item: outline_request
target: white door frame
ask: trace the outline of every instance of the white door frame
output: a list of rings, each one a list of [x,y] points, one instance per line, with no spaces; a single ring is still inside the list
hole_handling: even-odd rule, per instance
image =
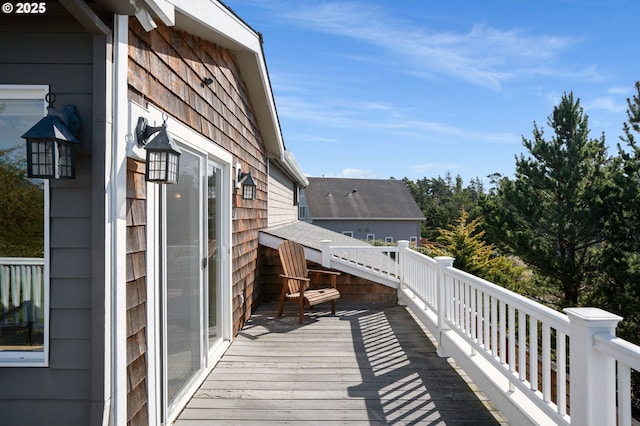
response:
[[[222,171],[222,188],[227,188],[219,193],[223,198],[221,204],[222,225],[219,231],[219,243],[221,282],[219,298],[222,312],[220,328],[221,342],[208,350],[208,345],[203,344],[203,350],[209,353],[202,353],[203,364],[201,369],[194,379],[189,391],[173,405],[177,407],[184,406],[207,376],[228,346],[232,338],[232,285],[231,281],[232,205],[232,173],[233,155],[216,144],[172,117],[167,120],[167,130],[175,140],[201,155],[208,161],[213,161]],[[157,249],[161,246],[160,235],[160,194],[163,185],[147,183],[147,298],[148,380],[150,424],[163,424],[172,422],[179,412],[179,407],[168,417],[165,412],[162,389],[163,385],[162,374],[165,367],[162,362],[161,333],[162,307],[159,302],[159,291],[162,280],[161,256]],[[150,126],[159,126],[163,120],[163,111],[153,106],[146,109],[135,103],[129,101],[129,122],[132,133],[139,117],[146,117]],[[135,158],[145,159],[144,149],[137,146],[131,133],[128,155]],[[207,313],[203,310],[202,316],[206,317]],[[206,176],[206,162],[203,169]],[[203,195],[206,200],[206,186]],[[206,215],[204,230],[206,234]],[[203,297],[207,296],[205,290]]]

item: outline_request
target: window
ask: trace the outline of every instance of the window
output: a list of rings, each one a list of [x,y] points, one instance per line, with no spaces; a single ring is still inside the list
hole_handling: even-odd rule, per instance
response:
[[[0,174],[4,183],[0,189],[0,263],[0,366],[48,366],[49,267],[48,221],[49,211],[49,181],[38,179],[28,179],[26,171],[26,145],[21,136],[46,114],[45,96],[48,91],[48,86],[30,86],[0,85]]]
[[[342,231],[342,235],[349,236],[349,237],[353,237],[353,231]]]
[[[385,242],[388,243],[393,243],[394,241],[393,237],[385,237]]]
[[[417,245],[417,237],[415,236],[411,236],[410,239],[410,245]]]
[[[375,234],[367,234],[366,239],[368,241],[374,241],[375,239]]]
[[[299,218],[301,219],[305,219],[306,217],[306,206],[301,206],[303,205],[299,206]]]

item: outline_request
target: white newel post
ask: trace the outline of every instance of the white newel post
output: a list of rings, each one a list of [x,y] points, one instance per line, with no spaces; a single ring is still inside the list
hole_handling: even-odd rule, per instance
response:
[[[433,258],[436,260],[438,269],[437,274],[437,324],[438,332],[437,341],[438,345],[437,349],[437,353],[440,357],[444,357],[448,356],[442,345],[442,341],[441,334],[449,329],[445,321],[448,307],[447,298],[447,293],[446,282],[444,274],[444,269],[453,266],[454,258],[446,256],[440,256]]]
[[[568,315],[570,322],[570,378],[571,424],[587,426],[616,425],[616,385],[615,360],[599,352],[594,349],[594,335],[601,333],[615,335],[617,323],[623,318],[598,308],[567,308],[563,311]]]
[[[404,250],[408,248],[410,244],[408,240],[398,240],[398,260],[397,260],[399,279],[399,286],[398,290],[401,290],[405,287],[404,282],[404,265],[403,256]]]
[[[326,268],[330,268],[331,246],[331,240],[321,240],[322,262],[322,266]]]

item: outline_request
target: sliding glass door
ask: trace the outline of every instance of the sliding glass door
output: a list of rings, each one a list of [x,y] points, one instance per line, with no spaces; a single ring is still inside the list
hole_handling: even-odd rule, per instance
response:
[[[220,236],[225,234],[219,232],[223,224],[222,217],[223,206],[221,204],[223,187],[222,183],[223,179],[222,168],[210,160],[207,166],[207,240],[208,247],[207,254],[207,261],[208,271],[206,285],[208,293],[208,316],[207,320],[208,334],[208,344],[210,349],[217,344],[222,335],[220,327],[222,320],[222,309],[217,309],[218,300],[220,299],[222,279],[221,275],[223,270],[221,266],[221,260],[225,258],[223,250],[220,246]]]
[[[166,392],[168,404],[170,407],[201,367],[202,359],[200,320],[203,308],[201,299],[203,270],[201,266],[203,225],[200,197],[201,192],[201,158],[184,149],[180,159],[180,171],[178,185],[166,185],[165,248],[166,285],[165,300],[166,372]]]
[[[222,262],[227,260],[223,235],[228,235],[228,230],[224,230],[224,215],[230,210],[223,205],[230,198],[225,193],[224,168],[205,153],[181,145],[182,153],[180,159],[178,184],[164,186],[163,199],[163,215],[161,260],[163,281],[162,302],[163,396],[165,411],[165,419],[171,418],[193,392],[198,380],[207,369],[210,352],[223,337],[225,301],[224,283],[229,283],[228,270]]]

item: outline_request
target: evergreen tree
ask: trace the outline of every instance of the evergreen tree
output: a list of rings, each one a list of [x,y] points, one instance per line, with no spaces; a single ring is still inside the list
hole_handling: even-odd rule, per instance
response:
[[[493,245],[487,243],[484,239],[485,232],[481,229],[481,218],[470,219],[466,211],[462,211],[457,221],[446,229],[440,229],[435,243],[426,247],[422,252],[430,256],[450,256],[455,258],[454,264],[456,268],[522,294],[532,296],[528,283],[529,279],[526,269],[523,265],[518,265],[515,260],[497,254]]]
[[[458,176],[454,179],[448,172],[445,177],[423,178],[414,182],[406,178],[403,179],[405,185],[424,214],[426,218],[422,225],[422,236],[432,241],[437,237],[439,229],[443,229],[454,223],[458,217],[460,211],[464,209],[473,217],[477,217],[477,204],[479,196],[483,193],[483,185],[479,179],[471,180],[469,187],[464,187],[462,178]]]
[[[15,156],[14,150],[0,150],[0,207],[0,257],[42,257],[44,248],[44,215],[43,211],[44,195],[43,188],[39,185],[34,184],[27,179],[25,161]]]
[[[612,181],[607,194],[606,202],[608,217],[605,228],[607,243],[604,247],[605,260],[602,267],[607,276],[601,277],[598,289],[593,294],[592,303],[605,309],[620,315],[624,318],[618,329],[618,335],[640,345],[640,149],[634,137],[640,133],[640,82],[635,83],[636,94],[628,100],[627,119],[623,126],[624,134],[621,138],[625,146],[618,144],[618,155],[612,163],[611,171]]]
[[[549,278],[558,289],[560,307],[578,305],[582,294],[598,269],[600,258],[598,249],[603,241],[602,229],[605,217],[603,196],[608,175],[605,168],[608,164],[604,135],[597,139],[589,139],[588,119],[576,98],[570,93],[564,95],[547,120],[553,134],[549,141],[545,139],[543,130],[534,121],[533,140],[523,138],[523,145],[529,152],[529,156],[520,155],[516,160],[515,179],[503,178],[496,180],[497,188],[491,195],[482,198],[480,204],[486,226],[488,239],[517,256],[543,276]]]

